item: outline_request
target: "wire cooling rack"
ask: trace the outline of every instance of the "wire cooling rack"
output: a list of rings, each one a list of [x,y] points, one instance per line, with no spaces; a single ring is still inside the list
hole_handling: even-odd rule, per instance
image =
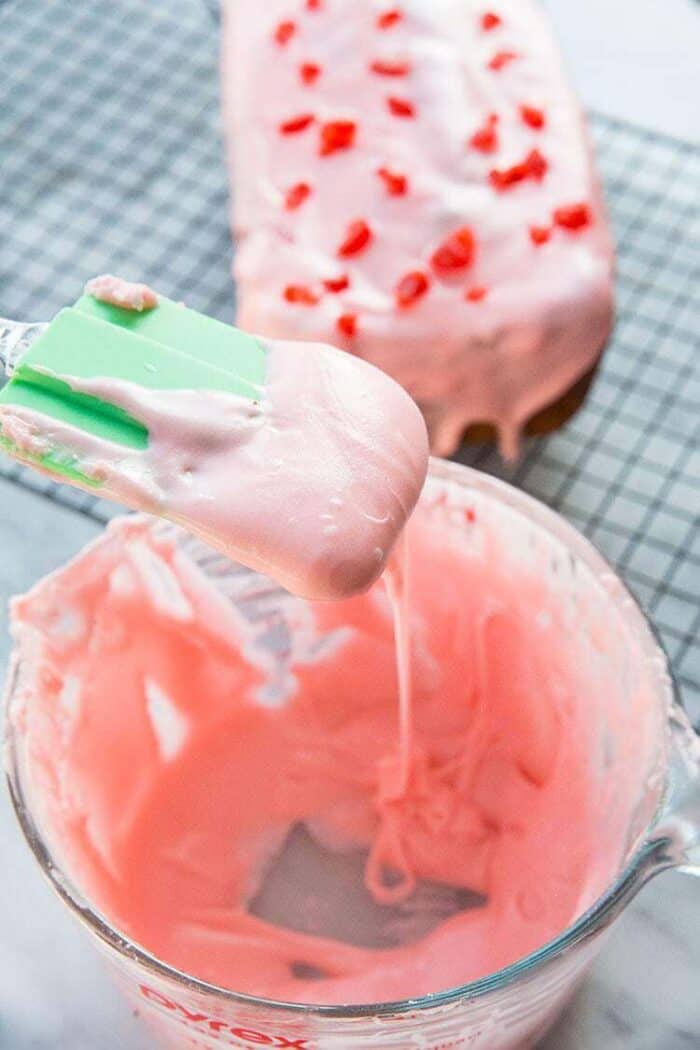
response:
[[[109,270],[151,281],[194,307],[229,321],[233,318],[226,184],[218,122],[217,29],[210,5],[198,0],[179,0],[177,5],[147,4],[140,0],[18,0],[0,5],[0,314],[27,320],[42,320],[79,294],[85,276]],[[594,389],[576,418],[555,436],[529,444],[518,467],[507,472],[491,449],[466,449],[460,458],[482,469],[505,476],[555,507],[588,535],[620,571],[660,629],[691,715],[700,725],[700,355],[699,242],[697,188],[700,183],[700,156],[693,146],[594,113],[591,123],[618,244],[618,323]],[[109,505],[20,469],[3,457],[0,475],[101,522],[114,512]]]

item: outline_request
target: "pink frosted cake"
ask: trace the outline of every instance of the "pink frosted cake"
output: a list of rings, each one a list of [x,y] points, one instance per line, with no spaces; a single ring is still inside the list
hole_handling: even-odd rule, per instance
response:
[[[230,147],[239,325],[268,337],[329,341],[382,367],[404,385],[424,410],[435,454],[451,454],[468,428],[482,423],[497,431],[503,454],[514,457],[522,428],[556,425],[579,404],[611,327],[613,252],[580,108],[568,85],[550,28],[535,0],[403,0],[398,4],[357,0],[233,0],[224,7],[223,64],[224,117]]]

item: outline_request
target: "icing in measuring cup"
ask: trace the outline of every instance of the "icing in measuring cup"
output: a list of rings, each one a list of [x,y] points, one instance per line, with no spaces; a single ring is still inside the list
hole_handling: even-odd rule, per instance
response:
[[[670,866],[699,871],[698,838],[700,802],[698,744],[674,696],[664,657],[638,607],[597,552],[555,514],[510,487],[458,466],[434,462],[410,543],[411,555],[435,553],[412,563],[412,594],[416,595],[415,662],[418,740],[431,747],[431,726],[421,725],[421,684],[469,676],[465,631],[471,594],[440,572],[439,550],[451,552],[477,570],[491,550],[498,550],[524,593],[538,580],[549,596],[549,613],[571,628],[571,644],[590,685],[580,726],[590,726],[586,742],[591,795],[583,800],[580,829],[590,846],[569,920],[500,966],[495,959],[486,971],[460,974],[449,960],[469,957],[471,920],[487,923],[495,951],[516,928],[507,912],[510,890],[484,875],[489,904],[465,916],[452,916],[415,941],[435,982],[430,993],[361,998],[361,985],[352,1006],[335,1006],[324,979],[303,970],[309,991],[303,1002],[283,1002],[283,995],[255,996],[248,987],[229,992],[199,972],[187,977],[172,956],[146,948],[104,913],[108,895],[98,904],[61,834],[47,799],[30,709],[48,695],[52,683],[35,675],[36,633],[19,637],[9,689],[7,735],[8,774],[20,822],[39,863],[64,901],[81,918],[113,964],[118,980],[168,1046],[293,1046],[313,1050],[370,1046],[520,1048],[531,1046],[546,1030],[596,953],[610,924],[649,877]],[[314,609],[282,593],[264,579],[221,562],[189,537],[175,540],[179,555],[197,572],[215,581],[222,624],[226,608],[253,626],[249,643],[269,655],[261,704],[283,703],[292,678],[314,673],[319,647],[345,644],[343,632],[357,623],[358,605],[324,607],[324,631],[311,631]],[[492,757],[503,746],[519,769],[518,779],[489,766],[496,786],[481,799],[503,796],[502,784],[532,786],[554,774],[548,737],[528,735],[526,722],[512,726],[505,744],[491,740],[488,707],[481,725]],[[439,624],[439,661],[430,662],[431,637],[421,633],[421,573],[432,573],[432,591],[444,596],[424,621]],[[521,933],[542,920],[541,902],[521,894],[517,902]],[[487,634],[502,629],[495,590],[484,613]],[[351,958],[373,959],[372,948],[354,946],[338,953],[337,968]],[[458,770],[474,792],[484,782],[469,766],[469,754]],[[389,624],[385,603],[372,593],[359,602],[372,602],[380,623]],[[547,615],[532,607],[532,630],[548,631]],[[420,875],[429,861],[419,856],[415,834],[408,837]],[[553,684],[550,692],[565,717],[568,698]],[[419,978],[410,967],[399,976],[409,990]],[[346,678],[360,680],[359,663],[347,660]],[[375,987],[390,987],[391,980],[374,976]],[[386,645],[387,679],[394,652]],[[525,850],[523,861],[536,864],[532,849]],[[240,973],[244,980],[245,960],[241,946]],[[577,777],[573,756],[568,779]],[[466,720],[473,729],[478,710]],[[332,952],[321,960],[330,967]]]

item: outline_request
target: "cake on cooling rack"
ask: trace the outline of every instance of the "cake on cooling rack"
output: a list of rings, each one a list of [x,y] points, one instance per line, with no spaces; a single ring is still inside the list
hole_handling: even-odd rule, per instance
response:
[[[399,4],[335,0],[236,0],[223,6],[223,100],[231,163],[238,323],[266,336],[329,341],[382,367],[403,384],[420,404],[429,426],[434,453],[451,454],[463,437],[497,437],[505,457],[516,456],[521,432],[543,432],[564,422],[583,400],[611,326],[613,252],[583,119],[567,81],[550,27],[536,0],[498,0],[492,6],[473,0],[401,0]]]

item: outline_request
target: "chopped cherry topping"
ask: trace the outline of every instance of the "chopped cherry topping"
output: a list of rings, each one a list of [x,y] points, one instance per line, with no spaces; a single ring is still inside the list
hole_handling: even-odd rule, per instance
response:
[[[342,241],[337,250],[337,254],[341,257],[347,257],[355,255],[364,250],[369,244],[372,238],[372,232],[367,223],[363,219],[352,221],[347,228],[344,240]]]
[[[336,322],[336,326],[341,335],[351,338],[355,336],[357,329],[357,315],[353,313],[346,313],[339,316]]]
[[[491,113],[481,127],[474,132],[469,141],[471,147],[484,153],[493,153],[498,147],[498,136],[496,128],[499,119],[497,114]]]
[[[320,149],[321,156],[326,156],[340,150],[348,149],[353,146],[357,128],[356,122],[349,120],[337,120],[325,124],[321,126]]]
[[[518,58],[519,56],[516,52],[505,50],[503,50],[496,53],[488,62],[488,68],[493,71],[500,71],[507,65]]]
[[[452,233],[440,244],[431,257],[431,263],[437,274],[448,275],[468,267],[473,263],[476,252],[476,240],[471,229],[465,226]]]
[[[526,104],[520,105],[520,116],[524,123],[530,127],[537,130],[542,129],[546,123],[546,117],[544,111],[540,108]]]
[[[524,162],[527,177],[541,180],[547,172],[549,166],[547,160],[538,149],[533,149],[526,157]]]
[[[534,148],[523,161],[507,169],[493,169],[489,174],[489,179],[494,188],[500,191],[505,191],[525,180],[530,178],[540,181],[548,171],[548,163],[540,151]]]
[[[547,227],[532,225],[529,230],[529,233],[532,243],[537,246],[543,245],[549,241],[551,236],[551,230]]]
[[[319,297],[310,287],[303,285],[288,285],[284,290],[284,298],[288,303],[310,306],[316,305],[319,301]]]
[[[476,514],[473,508],[467,508],[465,512],[465,516],[466,520],[470,523],[474,523],[476,519]]]
[[[288,210],[295,210],[302,205],[311,193],[311,187],[306,182],[299,182],[288,189],[285,198],[285,208]]]
[[[421,271],[410,271],[403,276],[399,281],[396,287],[395,293],[396,303],[399,308],[408,308],[414,305],[420,298],[426,294],[430,286],[430,281],[426,274]]]
[[[502,20],[500,16],[493,12],[490,11],[483,14],[481,18],[481,27],[486,32],[494,30],[502,25]]]
[[[286,20],[279,23],[276,28],[274,33],[274,37],[277,43],[281,46],[285,46],[296,32],[297,27],[294,21]]]
[[[559,226],[572,231],[578,230],[590,224],[592,220],[590,209],[586,203],[578,203],[561,207],[555,210],[553,214],[554,222]]]
[[[411,118],[415,116],[415,108],[412,102],[405,99],[394,96],[390,96],[387,101],[390,112],[397,117],[407,118]]]
[[[376,59],[370,63],[370,70],[374,73],[382,76],[393,77],[401,77],[409,75],[411,71],[411,65],[408,61]]]
[[[500,191],[505,190],[514,185],[522,181],[526,178],[526,172],[523,164],[518,164],[506,169],[493,169],[489,174],[489,180],[494,187]]]
[[[389,194],[393,196],[402,196],[406,194],[408,187],[408,180],[405,175],[395,172],[386,167],[381,167],[377,170],[377,174],[383,181]]]
[[[318,11],[322,9],[322,0],[306,0],[306,9],[310,11]]]
[[[300,77],[305,84],[310,85],[314,83],[321,73],[321,67],[317,63],[311,62],[303,62],[299,69]]]
[[[465,299],[470,302],[475,303],[482,301],[487,296],[487,288],[483,286],[473,286],[466,291],[465,295]]]
[[[402,12],[397,8],[393,8],[378,15],[376,22],[377,27],[383,30],[387,30],[395,26],[398,22],[402,20],[403,16]]]
[[[285,121],[279,125],[279,131],[283,134],[295,134],[303,131],[313,123],[314,119],[313,114],[304,113],[306,114],[300,114]]]
[[[347,275],[341,275],[336,278],[324,279],[322,282],[326,290],[332,293],[339,293],[347,289],[350,285],[350,281]]]

